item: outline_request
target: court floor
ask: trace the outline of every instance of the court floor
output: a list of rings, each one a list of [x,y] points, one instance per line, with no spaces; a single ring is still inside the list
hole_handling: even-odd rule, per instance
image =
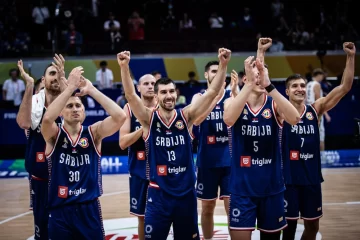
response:
[[[340,169],[323,169],[325,182],[323,184],[323,209],[324,215],[320,222],[320,229],[321,239],[330,240],[353,240],[360,239],[360,168],[342,168]],[[0,203],[1,208],[0,221],[0,239],[8,240],[13,239],[25,240],[30,238],[33,234],[33,225],[32,212],[28,210],[29,200],[29,192],[27,179],[24,178],[18,179],[0,179],[1,186]],[[137,239],[136,234],[136,218],[129,215],[128,210],[129,208],[128,175],[103,175],[104,195],[100,198],[107,240],[118,240]],[[216,224],[215,230],[217,231],[214,239],[227,239],[226,222],[224,207],[222,202],[218,201],[215,220]],[[253,232],[253,239],[257,239],[257,233]],[[299,225],[299,236],[303,225]],[[201,210],[201,205],[199,202],[199,214]]]

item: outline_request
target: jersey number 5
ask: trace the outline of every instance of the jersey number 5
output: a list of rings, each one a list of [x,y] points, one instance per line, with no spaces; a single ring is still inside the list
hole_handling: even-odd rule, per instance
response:
[[[254,141],[253,144],[254,149],[253,147],[254,151],[254,152],[258,152],[258,141]]]

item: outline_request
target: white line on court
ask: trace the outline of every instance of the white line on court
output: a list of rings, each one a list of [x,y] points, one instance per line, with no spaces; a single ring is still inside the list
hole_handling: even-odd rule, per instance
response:
[[[33,212],[31,211],[29,211],[27,212],[13,216],[14,217],[10,217],[4,220],[0,221],[0,225],[13,220],[24,216],[29,214]],[[100,198],[103,197],[116,195],[121,194],[127,193],[130,191],[118,191],[116,192],[106,193],[101,196]]]
[[[352,201],[352,202],[334,203],[323,203],[324,206],[330,206],[347,205],[359,205],[360,203],[360,201]],[[6,219],[2,221],[0,221],[0,225],[18,218],[22,217],[31,213],[32,213],[32,211],[28,211],[28,212],[23,213]],[[127,193],[130,191],[118,191],[116,192],[106,193],[101,196],[103,197],[110,196]],[[223,206],[217,206],[216,209],[222,209],[225,207]],[[201,209],[201,207],[197,208],[200,209]]]

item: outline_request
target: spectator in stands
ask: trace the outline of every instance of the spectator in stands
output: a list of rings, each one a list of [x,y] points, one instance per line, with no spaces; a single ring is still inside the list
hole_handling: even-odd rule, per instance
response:
[[[241,30],[242,31],[251,32],[255,31],[255,25],[254,20],[250,13],[250,8],[246,7],[244,9],[244,13],[242,17],[239,22],[239,26]]]
[[[176,88],[177,97],[175,105],[177,107],[182,107],[186,105],[186,97],[183,95],[181,95],[180,90],[179,88]]]
[[[119,30],[116,28],[114,23],[112,22],[110,22],[109,27],[110,25],[109,39],[110,45],[110,49],[111,53],[117,53],[121,51],[121,42],[122,36]]]
[[[105,21],[104,25],[104,29],[106,32],[111,30],[110,22],[111,23],[115,24],[114,25],[113,29],[118,30],[116,31],[120,31],[121,26],[119,21],[115,20],[115,17],[113,13],[111,12],[109,12],[109,20]]]
[[[107,68],[107,62],[105,61],[101,61],[100,64],[100,68],[96,73],[96,80],[98,89],[102,90],[105,89],[113,88],[113,74],[112,70]]]
[[[193,24],[193,23],[192,19],[190,19],[187,13],[183,13],[183,17],[179,22],[179,31],[186,29],[193,29],[196,27]]]
[[[70,55],[77,55],[77,56],[81,54],[81,49],[83,42],[83,37],[81,33],[77,31],[76,32],[75,25],[72,23],[70,23],[68,32],[67,32],[65,36],[66,44],[65,51]]]
[[[38,46],[42,51],[44,48],[44,46],[46,42],[47,36],[47,20],[48,20],[50,16],[48,7],[44,5],[43,1],[41,0],[40,0],[38,5],[35,6],[32,11],[32,17],[34,21],[33,28],[32,42]]]
[[[3,99],[6,103],[5,105],[9,107],[19,107],[21,103],[22,99],[23,92],[25,91],[25,85],[23,81],[19,79],[19,70],[14,68],[9,71],[9,73],[10,79],[5,80],[4,84],[3,85]]]
[[[197,87],[195,86],[199,86],[202,84],[194,77],[196,76],[195,72],[191,71],[188,74],[189,79],[186,83],[185,81],[184,87],[192,88],[193,86]]]
[[[116,99],[116,103],[122,108],[124,108],[124,107],[127,102],[125,95],[125,93],[123,89],[122,88],[121,95]]]
[[[278,37],[274,37],[273,40],[273,42],[270,48],[269,49],[270,52],[282,52],[284,48],[284,44],[283,43]]]
[[[139,13],[136,11],[134,11],[128,20],[129,34],[129,39],[130,41],[137,40],[144,40],[144,29],[145,23],[144,19],[140,17]]]
[[[151,72],[151,75],[153,75],[157,81],[159,79],[162,77],[162,74],[157,70],[155,70]]]
[[[222,17],[220,16],[218,16],[217,12],[213,12],[210,17],[209,20],[209,24],[210,28],[214,29],[217,28],[223,28],[224,22]]]

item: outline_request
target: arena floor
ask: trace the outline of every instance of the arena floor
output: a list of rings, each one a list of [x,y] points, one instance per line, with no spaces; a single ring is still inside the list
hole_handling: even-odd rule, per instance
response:
[[[323,184],[323,207],[324,215],[320,222],[320,233],[317,239],[334,240],[353,240],[360,239],[360,168],[342,168],[338,169],[324,169],[323,172],[325,181]],[[28,210],[29,202],[29,192],[27,179],[24,178],[18,179],[0,179],[1,187],[0,204],[1,208],[0,223],[0,239],[8,240],[13,239],[19,240],[32,239],[33,231],[33,225],[32,212]],[[100,198],[107,240],[119,240],[138,239],[136,235],[136,227],[137,220],[128,213],[129,198],[128,187],[128,175],[103,175],[104,195]],[[227,232],[225,213],[223,203],[219,200],[216,210],[216,215],[215,219],[216,225],[215,229],[216,233],[213,239],[229,239]],[[296,239],[300,239],[301,233],[303,226],[299,225]],[[259,239],[259,232],[253,231],[253,239]],[[199,213],[201,206],[199,203]]]

